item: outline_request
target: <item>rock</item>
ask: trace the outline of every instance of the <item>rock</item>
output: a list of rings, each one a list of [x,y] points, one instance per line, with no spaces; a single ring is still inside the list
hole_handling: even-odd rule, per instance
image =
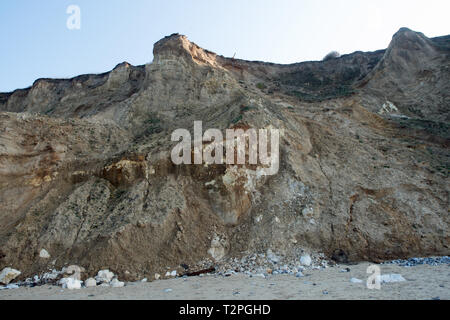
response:
[[[223,259],[225,257],[226,253],[226,241],[220,237],[218,236],[217,236],[212,239],[211,243],[211,247],[208,251],[208,252],[215,261],[219,261]]]
[[[72,278],[79,280],[81,280],[81,273],[85,271],[85,269],[84,268],[77,265],[71,265],[65,269],[63,267],[63,270],[61,272],[68,275]]]
[[[387,275],[383,275],[379,276],[380,283],[390,283],[401,282],[405,282],[406,280],[399,274],[385,274]]]
[[[297,272],[295,276],[298,278],[304,277],[303,273],[299,271],[300,272]]]
[[[145,278],[140,281],[143,283],[145,283],[149,281],[147,280],[149,279]]]
[[[310,255],[308,254],[303,255],[300,259],[300,263],[304,266],[310,266],[312,264],[312,260]]]
[[[177,271],[175,270],[173,271],[172,271],[170,275],[173,277],[176,277],[177,275]]]
[[[165,289],[164,292],[167,293],[174,291],[173,290],[169,288],[167,289]]]
[[[21,273],[20,271],[10,268],[6,267],[8,268],[4,268],[0,274],[0,283],[7,285],[12,281],[18,277]]]
[[[41,282],[42,283],[51,283],[58,279],[58,277],[62,275],[62,272],[60,272],[54,269],[52,272],[45,273],[43,274],[41,279],[40,280],[37,276],[34,280],[34,284]],[[31,282],[31,279],[27,279],[26,282]]]
[[[350,281],[352,283],[363,283],[363,280],[362,280],[355,278],[351,278]]]
[[[5,287],[7,289],[18,289],[19,287],[19,285],[15,284],[10,284]]]
[[[39,257],[43,259],[49,259],[51,257],[47,250],[43,249],[42,249],[39,254]]]
[[[81,289],[81,284],[83,283],[79,280],[72,278],[63,278],[59,282],[63,289],[75,290],[76,289]]]
[[[120,282],[119,280],[115,278],[116,279],[113,279],[110,283],[111,287],[116,288],[124,287],[125,283],[124,282]]]
[[[269,261],[275,264],[277,264],[280,260],[280,258],[272,252],[273,251],[269,249],[267,252],[267,257]]]
[[[91,278],[87,279],[84,283],[86,288],[96,287],[97,286],[97,282],[94,278]]]
[[[98,283],[109,283],[113,279],[114,275],[115,274],[108,270],[100,270],[95,278]]]
[[[342,273],[347,273],[351,271],[350,268],[346,268],[339,271]]]
[[[154,280],[159,280],[161,277],[161,275],[157,273],[156,273],[154,277],[156,279]]]

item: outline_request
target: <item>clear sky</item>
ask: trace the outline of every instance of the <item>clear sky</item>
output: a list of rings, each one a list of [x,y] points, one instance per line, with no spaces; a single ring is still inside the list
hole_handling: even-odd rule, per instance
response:
[[[444,0],[265,0],[58,0],[0,0],[0,93],[30,86],[36,79],[44,77],[65,78],[87,73],[99,73],[111,70],[115,66],[124,61],[137,65],[152,61],[153,44],[164,36],[177,32],[185,35],[200,46],[225,56],[233,56],[235,52],[237,58],[282,63],[290,63],[311,60],[321,60],[329,51],[336,50],[344,54],[359,50],[370,51],[386,48],[395,32],[401,27],[408,27],[431,37],[450,34],[450,0]],[[81,10],[81,30],[68,30],[66,23],[70,15],[66,13],[68,5],[78,5]]]

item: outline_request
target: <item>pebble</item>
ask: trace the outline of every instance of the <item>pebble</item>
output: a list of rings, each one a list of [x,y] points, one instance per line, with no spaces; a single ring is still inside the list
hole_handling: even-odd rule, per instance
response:
[[[445,256],[441,257],[437,257],[419,258],[412,258],[405,260],[399,259],[386,262],[382,263],[384,264],[394,264],[405,267],[413,267],[419,265],[426,265],[435,266],[445,264],[450,264],[450,256]]]

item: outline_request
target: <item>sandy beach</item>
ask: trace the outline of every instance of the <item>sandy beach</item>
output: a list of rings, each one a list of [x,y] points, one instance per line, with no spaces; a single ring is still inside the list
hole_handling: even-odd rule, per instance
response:
[[[265,278],[259,277],[252,277],[242,274],[238,274],[227,277],[215,275],[155,281],[150,283],[128,283],[122,288],[100,287],[75,290],[69,290],[54,286],[46,286],[30,288],[23,288],[0,291],[0,300],[113,300],[117,299],[124,300],[269,300],[395,300],[403,299],[412,300],[450,300],[450,265],[402,267],[397,265],[381,265],[381,274],[400,274],[407,280],[403,282],[382,284],[380,290],[369,290],[366,284],[369,274],[366,273],[369,263],[362,263],[357,265],[343,265],[330,267],[322,270],[309,270],[304,272],[305,277],[297,278],[291,275],[278,275]],[[349,282],[353,278],[363,280],[362,284]],[[351,272],[341,272],[344,268],[349,268]]]

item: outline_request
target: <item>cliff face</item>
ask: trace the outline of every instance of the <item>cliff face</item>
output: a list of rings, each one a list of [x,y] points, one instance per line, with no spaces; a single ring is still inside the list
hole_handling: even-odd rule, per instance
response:
[[[353,260],[377,260],[420,255],[449,254],[449,124],[450,37],[430,38],[403,28],[394,37],[388,49],[370,53],[359,52],[328,61],[281,65],[224,58],[201,48],[180,35],[173,35],[155,43],[154,60],[150,65],[134,67],[124,62],[107,74],[82,76],[67,80],[38,79],[31,88],[0,95],[0,267],[13,266],[22,271],[24,277],[55,267],[78,263],[92,273],[102,268],[109,268],[124,277],[134,279],[185,263],[191,266],[206,258],[218,261],[228,257],[239,257],[250,252],[265,252],[269,249],[290,255],[300,248],[324,252],[331,258],[337,251]],[[280,171],[276,176],[261,177],[246,168],[223,165],[205,166],[175,166],[170,159],[172,130],[179,128],[192,130],[194,121],[202,120],[204,128],[277,128],[282,130]],[[44,248],[50,253],[51,259],[40,259],[39,251]]]

